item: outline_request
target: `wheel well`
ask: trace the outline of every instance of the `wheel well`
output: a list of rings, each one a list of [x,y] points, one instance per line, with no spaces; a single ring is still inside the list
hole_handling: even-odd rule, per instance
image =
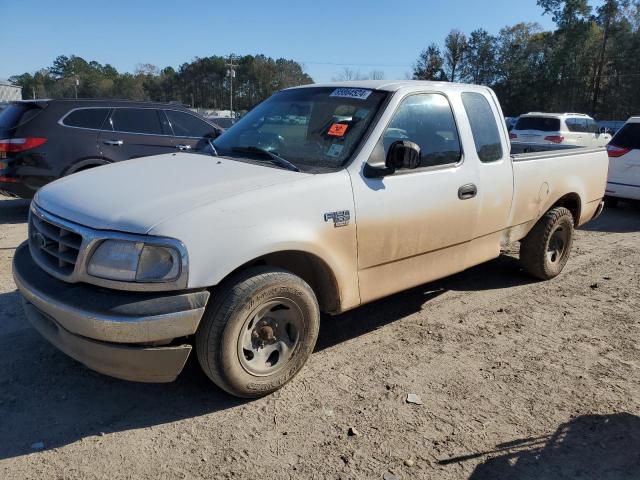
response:
[[[571,213],[574,219],[574,223],[577,228],[579,224],[581,212],[581,201],[579,195],[575,193],[569,193],[561,198],[553,204],[552,208],[559,207],[563,207],[568,209]]]
[[[235,270],[232,274],[247,267],[260,266],[270,266],[284,269],[298,276],[308,283],[316,295],[321,311],[329,313],[338,312],[340,308],[340,294],[336,279],[330,267],[320,258],[307,252],[299,251],[281,251],[259,257],[247,263]]]
[[[65,173],[65,175],[69,175],[78,172],[88,169],[108,164],[109,162],[105,160],[99,159],[89,159],[87,160],[83,160],[74,164],[69,167]]]

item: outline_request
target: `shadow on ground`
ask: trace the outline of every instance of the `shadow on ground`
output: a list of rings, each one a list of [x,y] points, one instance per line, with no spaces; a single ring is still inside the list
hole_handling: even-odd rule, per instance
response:
[[[92,372],[63,354],[45,341],[30,327],[0,337],[0,348],[3,352],[0,361],[0,460],[35,452],[33,445],[42,442],[45,450],[64,446],[90,436],[153,426],[199,416],[241,405],[243,401],[227,395],[208,381],[192,357],[177,381],[170,384],[145,384],[122,381]]]
[[[0,225],[7,224],[12,224],[27,223],[30,201],[31,200],[14,199],[3,199],[0,202]]]
[[[602,215],[597,219],[585,225],[582,229],[587,231],[615,233],[627,233],[640,231],[640,203],[630,203],[620,202],[617,207],[606,207]]]
[[[560,426],[552,435],[534,438],[528,438],[498,445],[493,451],[476,453],[440,461],[441,466],[489,457],[476,467],[469,480],[556,480],[569,479],[598,480],[611,479],[620,480],[640,478],[640,417],[627,413],[608,415],[587,415],[578,417]]]
[[[496,259],[447,278],[418,287],[383,299],[338,316],[323,318],[317,344],[316,352],[371,332],[423,309],[425,304],[450,291],[478,291],[502,289],[538,282],[522,270],[517,259],[511,256],[503,255]]]

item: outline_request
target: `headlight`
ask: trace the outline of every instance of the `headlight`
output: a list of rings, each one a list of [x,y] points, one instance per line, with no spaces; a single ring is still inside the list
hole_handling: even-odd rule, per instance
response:
[[[92,276],[109,280],[134,282],[169,282],[175,280],[179,277],[181,268],[181,255],[177,250],[169,246],[147,245],[142,242],[115,240],[105,240],[95,250],[88,264],[87,273]]]

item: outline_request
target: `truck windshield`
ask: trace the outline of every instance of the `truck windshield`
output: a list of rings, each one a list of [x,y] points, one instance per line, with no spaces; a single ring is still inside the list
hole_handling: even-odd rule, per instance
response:
[[[281,91],[256,107],[212,143],[220,156],[257,161],[265,161],[264,151],[270,152],[288,161],[303,172],[318,173],[334,171],[344,166],[349,160],[360,143],[386,96],[386,92],[355,88],[341,88],[310,87]]]

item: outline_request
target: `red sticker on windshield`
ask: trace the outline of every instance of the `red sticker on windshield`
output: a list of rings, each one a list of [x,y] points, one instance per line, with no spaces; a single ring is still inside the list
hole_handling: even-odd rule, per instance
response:
[[[328,132],[328,135],[331,136],[336,137],[340,137],[344,136],[348,128],[348,124],[335,123],[333,124],[332,124]]]

